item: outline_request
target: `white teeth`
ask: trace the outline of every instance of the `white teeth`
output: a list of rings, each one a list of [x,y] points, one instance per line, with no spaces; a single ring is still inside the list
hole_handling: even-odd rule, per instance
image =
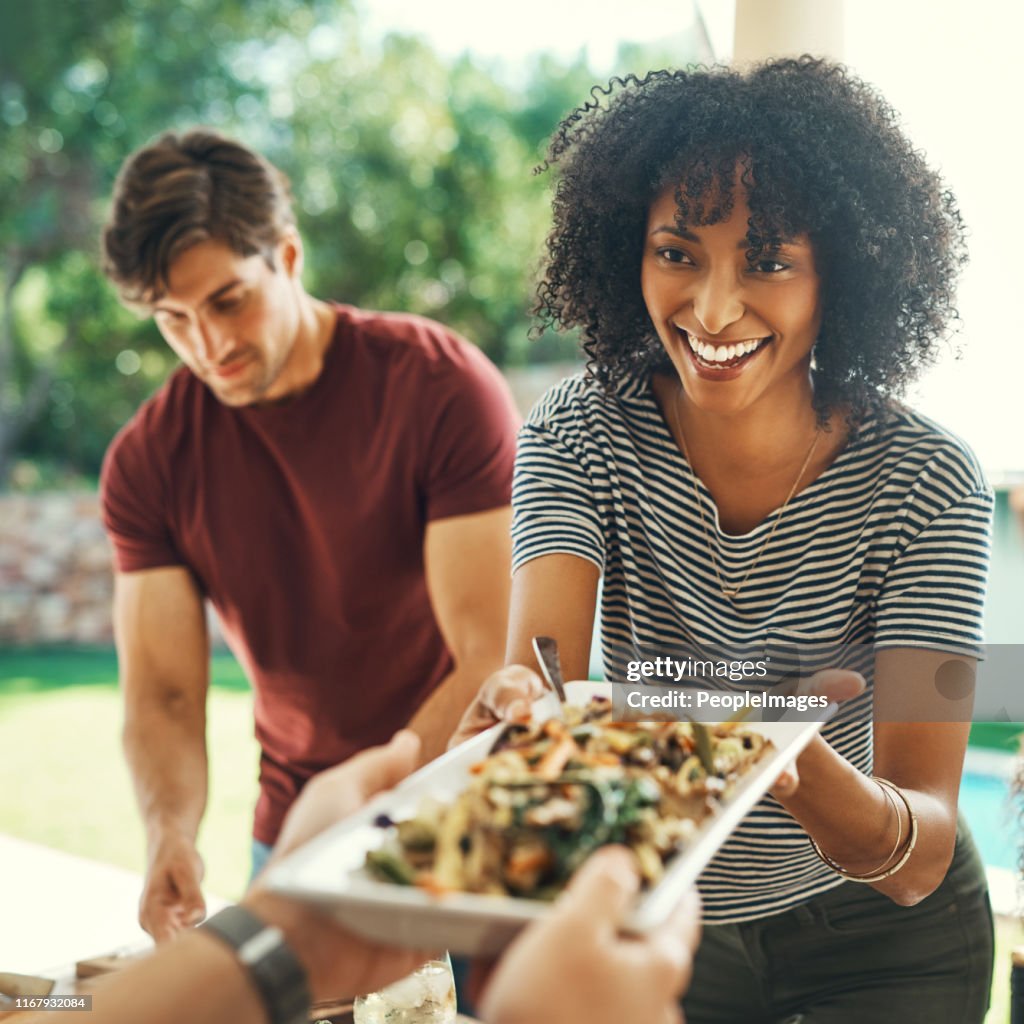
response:
[[[762,343],[766,339],[755,339],[739,343],[715,346],[683,331],[691,348],[705,363],[723,363],[753,353]]]

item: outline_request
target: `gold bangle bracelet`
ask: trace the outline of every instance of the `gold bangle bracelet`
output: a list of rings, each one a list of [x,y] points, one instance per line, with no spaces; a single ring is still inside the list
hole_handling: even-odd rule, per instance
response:
[[[900,847],[903,835],[902,820],[894,797],[890,791],[891,784],[885,784],[877,779],[873,779],[881,790],[885,799],[895,814],[897,822],[897,834],[896,841],[889,855],[873,870],[864,874],[851,872],[840,867],[829,855],[825,854],[815,840],[811,839],[812,844],[817,854],[826,864],[849,880],[858,881],[864,881],[875,878],[892,862]]]
[[[846,870],[823,851],[813,837],[808,837],[813,848],[818,857],[837,874],[850,881],[868,884],[878,882],[890,877],[906,865],[916,845],[918,834],[918,824],[917,817],[902,789],[886,779],[879,777],[871,777],[885,791],[890,791],[900,797],[907,809],[910,820],[910,825],[907,846],[898,860],[892,867],[869,874],[856,874]],[[894,857],[899,846],[897,841],[897,847],[882,865],[882,869]],[[902,836],[902,826],[897,809],[897,816],[900,826],[900,836]],[[895,809],[895,801],[891,804]]]
[[[897,822],[897,836],[893,847],[886,859],[876,868],[876,872],[885,869],[887,865],[891,863],[896,856],[902,844],[903,838],[903,830],[902,819],[895,798],[888,787],[877,780],[873,780],[878,784],[883,794],[894,811]]]

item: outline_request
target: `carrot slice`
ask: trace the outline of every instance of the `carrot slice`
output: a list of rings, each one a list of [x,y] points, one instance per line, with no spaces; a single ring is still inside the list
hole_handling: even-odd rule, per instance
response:
[[[570,735],[563,733],[544,755],[535,767],[535,774],[544,780],[552,781],[558,777],[567,763],[575,754],[579,753],[579,749]]]

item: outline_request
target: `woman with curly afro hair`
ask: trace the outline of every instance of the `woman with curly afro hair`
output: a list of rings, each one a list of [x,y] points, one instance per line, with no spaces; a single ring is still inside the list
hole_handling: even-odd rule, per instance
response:
[[[706,927],[685,1009],[688,1022],[981,1022],[987,1006],[992,964],[992,928],[983,868],[957,810],[986,580],[992,494],[965,443],[899,402],[902,391],[931,361],[956,317],[954,285],[965,258],[964,231],[954,199],[901,131],[895,113],[875,91],[838,65],[806,57],[768,62],[743,72],[720,67],[616,79],[561,122],[546,161],[558,178],[536,310],[542,324],[580,332],[589,370],[549,390],[522,428],[514,489],[514,574],[509,659],[532,665],[531,636],[554,635],[569,677],[585,678],[598,596],[605,667],[610,678],[643,678],[636,662],[713,650],[771,665],[778,694],[827,696],[840,708],[712,860],[700,878]]]

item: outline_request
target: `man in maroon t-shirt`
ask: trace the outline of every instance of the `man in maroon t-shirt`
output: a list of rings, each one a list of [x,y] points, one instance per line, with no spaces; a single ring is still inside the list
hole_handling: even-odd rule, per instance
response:
[[[104,239],[106,269],[125,302],[150,314],[183,365],[118,435],[107,454],[102,475],[103,512],[116,557],[115,624],[126,707],[125,746],[146,828],[149,864],[139,920],[160,941],[203,915],[202,865],[194,844],[207,797],[205,709],[209,670],[204,598],[215,605],[228,641],[253,683],[257,734],[262,750],[254,835],[258,854],[273,845],[287,808],[308,777],[409,725],[422,736],[427,757],[439,753],[484,677],[501,666],[508,608],[510,490],[517,418],[501,376],[479,351],[438,324],[413,316],[369,313],[316,300],[300,284],[303,254],[284,177],[260,156],[212,132],[166,135],[128,159],[120,174]]]

